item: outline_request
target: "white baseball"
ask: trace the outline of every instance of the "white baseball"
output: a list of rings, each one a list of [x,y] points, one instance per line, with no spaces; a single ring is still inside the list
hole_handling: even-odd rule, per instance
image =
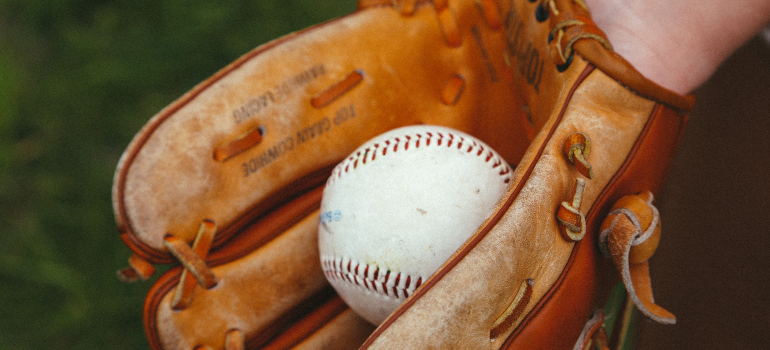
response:
[[[434,126],[412,126],[392,130],[365,143],[334,169],[323,193],[319,231],[319,244],[322,267],[326,277],[345,302],[357,313],[375,325],[379,324],[391,313],[453,254],[491,214],[506,188],[512,173],[507,163],[487,145],[472,136],[449,128]]]

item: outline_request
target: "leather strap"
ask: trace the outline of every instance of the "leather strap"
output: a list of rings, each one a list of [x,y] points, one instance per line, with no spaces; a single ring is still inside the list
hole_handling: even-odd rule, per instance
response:
[[[643,314],[656,322],[664,324],[674,324],[677,320],[672,313],[657,305],[654,301],[649,273],[648,260],[652,255],[657,247],[660,236],[660,223],[658,210],[652,205],[653,196],[648,190],[637,195],[626,196],[618,200],[602,226],[600,240],[602,248],[611,258],[620,274],[632,301]]]
[[[604,325],[605,317],[603,310],[599,309],[594,314],[587,322],[572,350],[587,350],[592,349],[592,345],[596,344],[595,349],[609,350],[607,333]]]
[[[156,270],[153,264],[133,253],[128,259],[129,267],[118,271],[116,276],[122,281],[128,283],[136,282],[140,280],[145,281],[154,274]]]

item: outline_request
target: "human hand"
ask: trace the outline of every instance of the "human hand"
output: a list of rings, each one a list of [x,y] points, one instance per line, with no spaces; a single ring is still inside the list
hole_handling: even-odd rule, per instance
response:
[[[689,94],[708,79],[723,61],[770,22],[770,0],[751,0],[733,1],[727,0],[693,1],[641,0],[586,0],[595,22],[605,32],[615,51],[624,57],[644,75],[658,84],[681,94]]]

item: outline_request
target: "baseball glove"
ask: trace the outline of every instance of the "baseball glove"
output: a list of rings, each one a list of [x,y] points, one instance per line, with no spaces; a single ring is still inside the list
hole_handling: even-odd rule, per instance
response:
[[[234,62],[155,115],[130,143],[116,170],[112,199],[121,238],[132,251],[130,267],[118,273],[126,281],[149,278],[157,264],[177,264],[156,280],[144,305],[145,330],[152,349],[333,348],[579,348],[607,340],[602,312],[596,312],[617,280],[623,280],[631,300],[648,318],[672,324],[673,316],[653,302],[646,264],[660,237],[659,216],[651,201],[661,188],[693,101],[652,84],[615,53],[581,0],[469,0],[419,1],[360,0],[357,12],[262,45]],[[470,133],[488,144],[516,168],[503,201],[467,243],[376,329],[348,309],[326,282],[319,261],[316,236],[321,190],[334,165],[369,138],[396,127],[413,124],[437,124]]]

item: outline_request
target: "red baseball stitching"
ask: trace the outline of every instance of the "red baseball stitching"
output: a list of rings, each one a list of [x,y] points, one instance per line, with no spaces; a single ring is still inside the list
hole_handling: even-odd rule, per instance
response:
[[[389,270],[381,270],[378,266],[362,264],[348,260],[344,262],[342,259],[322,258],[322,268],[328,280],[338,280],[352,284],[391,298],[405,299],[419,287],[423,281],[422,277],[417,277],[415,281],[411,276],[401,273],[395,273]]]
[[[473,139],[464,137],[450,132],[438,131],[428,131],[409,135],[398,135],[359,150],[335,167],[329,179],[327,187],[343,175],[361,166],[392,153],[411,148],[430,147],[454,147],[459,150],[465,150],[465,153],[479,157],[493,169],[499,169],[498,173],[503,179],[504,183],[509,183],[512,175],[511,169],[505,161],[492,150],[485,147]],[[366,289],[388,297],[405,299],[424,282],[422,277],[414,277],[401,273],[397,273],[387,270],[381,270],[379,266],[363,264],[346,259],[326,257],[322,259],[322,268],[328,280],[336,280],[346,282]]]
[[[507,163],[493,151],[486,148],[472,139],[467,139],[462,136],[454,134],[450,132],[428,132],[406,135],[396,136],[358,151],[352,155],[335,167],[326,185],[330,185],[344,174],[357,168],[360,164],[364,165],[368,162],[376,160],[378,155],[385,156],[390,153],[395,153],[400,149],[407,150],[411,147],[418,148],[425,146],[430,146],[435,139],[435,146],[451,147],[454,145],[458,150],[462,150],[464,145],[468,147],[466,153],[471,154],[475,151],[475,155],[479,157],[485,156],[484,161],[490,164],[493,169],[501,168],[498,173],[503,179],[504,183],[509,183],[511,179],[511,170]]]

